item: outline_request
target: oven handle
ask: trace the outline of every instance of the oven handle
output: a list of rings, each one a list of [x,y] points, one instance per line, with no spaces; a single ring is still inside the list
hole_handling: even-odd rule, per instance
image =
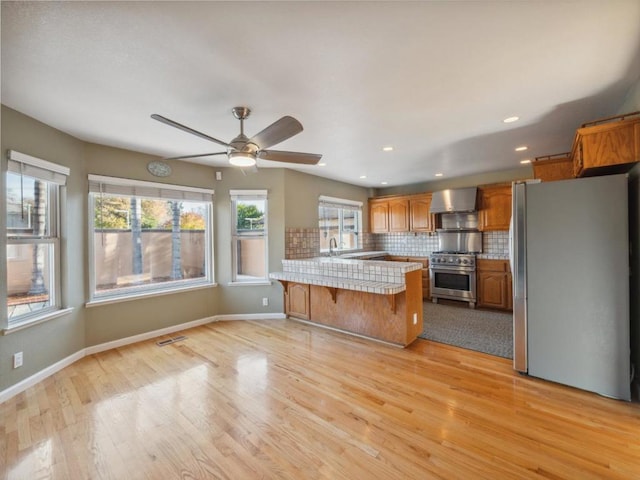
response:
[[[470,268],[468,267],[450,266],[439,265],[432,267],[430,265],[429,270],[436,272],[440,271],[445,272],[454,272],[469,273],[473,273],[477,270],[472,267]]]

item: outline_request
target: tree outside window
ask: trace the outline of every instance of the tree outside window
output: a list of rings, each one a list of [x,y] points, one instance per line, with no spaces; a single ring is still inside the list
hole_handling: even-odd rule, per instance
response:
[[[232,245],[232,281],[236,283],[251,283],[268,281],[267,276],[268,268],[267,261],[268,257],[267,212],[267,191],[245,191],[239,190],[231,192],[232,206],[232,234],[233,238]]]
[[[168,290],[203,283],[212,283],[211,252],[211,228],[212,198],[211,193],[193,194],[168,189],[149,182],[133,182],[131,186],[124,185],[127,180],[107,178],[101,183],[97,180],[90,181],[91,217],[93,221],[93,247],[92,298],[98,300],[106,297],[129,295],[148,290]],[[145,195],[123,195],[128,191],[134,192],[143,188]],[[185,199],[194,196],[202,199]]]
[[[7,223],[7,267],[6,278],[1,287],[6,289],[7,303],[7,326],[31,322],[61,309],[59,220],[60,216],[60,192],[66,183],[69,168],[10,150],[6,178],[6,208],[5,212]]]

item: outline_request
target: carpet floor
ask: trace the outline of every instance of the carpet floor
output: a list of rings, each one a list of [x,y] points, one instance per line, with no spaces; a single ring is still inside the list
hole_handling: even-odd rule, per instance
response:
[[[506,358],[513,358],[513,335],[512,314],[472,309],[465,307],[461,307],[437,304],[430,302],[423,302],[423,331],[418,337],[481,352]]]

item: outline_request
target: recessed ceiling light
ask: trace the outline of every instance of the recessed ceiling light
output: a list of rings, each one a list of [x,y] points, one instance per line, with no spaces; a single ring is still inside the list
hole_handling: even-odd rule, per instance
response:
[[[322,166],[320,167],[325,166],[326,166],[326,163],[325,162],[321,162],[316,165],[318,166]]]
[[[442,177],[443,175],[443,173],[436,173],[435,176],[438,177]]]
[[[524,159],[519,162],[522,164],[527,164],[531,163],[531,160],[529,159]]]
[[[362,179],[366,179],[368,177],[366,175],[362,175],[358,178]]]
[[[386,152],[389,152],[394,150],[393,146],[385,146],[381,148],[383,149],[382,150]]]
[[[382,185],[386,185],[389,183],[386,181],[382,181],[381,183]]]
[[[512,117],[508,117],[503,120],[503,123],[511,123],[515,122],[519,120],[519,117],[517,116],[510,116]]]
[[[515,150],[516,151],[521,152],[519,151],[524,151],[528,150],[528,147],[526,146],[518,146],[520,147],[516,147]]]

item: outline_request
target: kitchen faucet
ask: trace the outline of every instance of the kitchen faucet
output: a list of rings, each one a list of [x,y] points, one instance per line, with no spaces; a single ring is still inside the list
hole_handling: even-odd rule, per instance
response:
[[[335,237],[331,237],[329,241],[329,255],[330,257],[333,256],[334,250],[333,251],[334,248],[337,249],[337,241]]]

